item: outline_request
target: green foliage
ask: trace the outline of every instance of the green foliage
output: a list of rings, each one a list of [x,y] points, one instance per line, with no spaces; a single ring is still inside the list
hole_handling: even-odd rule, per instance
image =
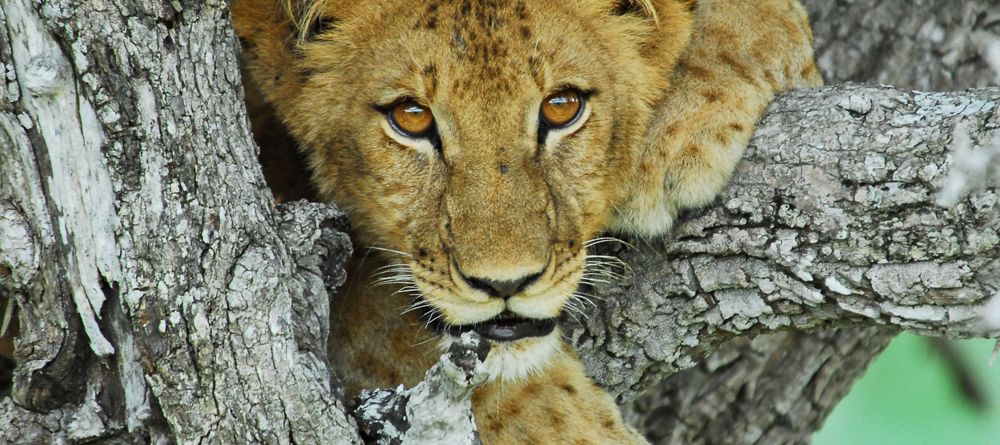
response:
[[[871,366],[829,418],[823,428],[814,437],[813,445],[863,445],[867,444],[890,445],[987,445],[1000,444],[1000,358],[991,369],[988,364],[995,340],[976,340],[957,342],[958,352],[984,390],[987,404],[983,409],[977,409],[962,394],[952,373],[942,358],[930,345],[927,340],[913,335],[903,334],[894,339],[887,349]]]

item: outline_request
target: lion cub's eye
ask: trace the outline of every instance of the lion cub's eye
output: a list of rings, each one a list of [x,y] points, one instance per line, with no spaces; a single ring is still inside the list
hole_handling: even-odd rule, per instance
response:
[[[563,127],[573,122],[580,113],[582,106],[582,98],[580,92],[573,90],[564,90],[552,94],[546,97],[543,101],[540,108],[540,115],[544,124],[550,127],[555,128]]]
[[[434,119],[432,114],[428,108],[412,100],[407,100],[393,106],[388,113],[388,118],[394,129],[407,137],[418,138],[426,136],[433,129],[434,123]]]

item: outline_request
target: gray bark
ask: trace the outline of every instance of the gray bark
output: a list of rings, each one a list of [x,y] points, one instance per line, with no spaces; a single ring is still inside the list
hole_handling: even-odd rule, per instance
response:
[[[828,83],[854,82],[891,84],[900,87],[925,91],[943,91],[997,85],[997,74],[984,61],[982,55],[1000,42],[1000,9],[994,0],[964,0],[960,1],[938,0],[802,0],[809,12],[814,31],[817,60]]]
[[[954,207],[938,206],[938,193],[949,175],[952,132],[957,123],[968,123],[975,140],[992,140],[1000,123],[1000,90],[971,90],[960,93],[911,93],[890,87],[842,86],[788,93],[776,100],[760,125],[729,188],[716,205],[688,218],[665,240],[645,243],[619,254],[634,271],[622,280],[594,289],[605,301],[573,336],[591,373],[624,401],[677,370],[690,367],[712,346],[734,336],[784,330],[863,324],[957,338],[995,336],[999,331],[983,326],[980,317],[984,303],[996,294],[1000,281],[1000,217],[995,186],[973,192]]]
[[[653,443],[676,444],[763,444],[808,443],[809,434],[816,430],[862,372],[872,357],[886,346],[890,338],[881,327],[851,327],[808,332],[795,331],[757,336],[753,340],[743,337],[727,342],[695,367],[674,375],[629,407],[630,417]]]
[[[929,96],[874,88],[844,87],[848,98],[871,94],[874,101],[892,107],[892,114],[883,110],[854,115],[838,106],[851,103],[842,95],[828,96],[826,113],[806,105],[810,99],[791,94],[774,105],[784,111],[767,118],[748,156],[749,174],[741,174],[720,206],[685,224],[697,224],[691,235],[682,227],[679,241],[664,250],[673,269],[694,274],[639,285],[678,289],[695,297],[687,306],[653,304],[679,323],[677,344],[665,349],[669,355],[666,372],[681,367],[688,350],[699,354],[705,333],[727,334],[771,331],[776,323],[805,329],[798,321],[833,326],[870,321],[930,335],[962,337],[983,333],[976,315],[983,301],[995,294],[998,285],[996,189],[978,192],[956,208],[946,209],[935,205],[937,179],[906,178],[908,167],[928,168],[930,158],[945,162],[949,149],[949,125],[931,118],[901,133],[892,123],[898,117],[919,115],[918,106],[936,106]],[[753,347],[729,345],[696,368],[672,377],[662,387],[637,402],[638,422],[663,443],[804,443],[874,355],[888,342],[886,332],[871,328],[851,328],[810,334],[789,334],[754,342]],[[831,139],[825,142],[816,132],[793,133],[785,148],[829,143],[838,139],[854,141],[845,149],[866,148],[850,155],[835,148],[825,162],[793,160],[781,173],[780,147],[763,157],[757,150],[768,126],[789,116],[806,116],[830,123]],[[595,362],[609,365],[598,371],[621,366],[640,368],[655,381],[664,364],[649,359],[665,352],[647,350],[643,356],[604,358]],[[979,117],[985,135],[995,132],[997,90],[967,92],[973,97],[984,92],[989,106]],[[767,296],[772,284],[782,289],[797,288],[800,295],[818,292],[815,303],[779,301]],[[827,217],[849,208],[852,222],[869,229],[840,231]],[[613,298],[616,314],[650,313],[650,309],[627,298]],[[621,328],[639,338],[664,327],[628,321]],[[726,304],[754,308],[757,317],[745,318],[745,311],[726,321]],[[640,379],[619,384],[625,396],[646,386]],[[982,262],[965,270],[963,256],[983,250]],[[790,193],[786,197],[756,185],[761,177]],[[836,195],[841,204],[812,206],[811,199]],[[873,158],[888,155],[882,173],[867,167]],[[756,227],[768,227],[774,238],[749,236]],[[812,247],[784,244],[782,232]],[[935,276],[955,281],[956,289],[933,283]],[[939,125],[937,136],[919,130],[922,125]],[[897,231],[898,227],[918,215],[922,222]],[[858,281],[844,281],[844,271],[853,269]],[[851,253],[838,258],[837,248],[847,244]],[[700,338],[689,347],[684,346],[685,335]],[[934,301],[935,308],[927,313],[920,303]],[[703,261],[706,254],[716,259],[709,268]],[[963,121],[963,111],[953,115],[954,122]],[[773,273],[783,276],[776,281],[766,277]],[[958,284],[964,277],[978,283]],[[968,315],[967,323],[951,324]],[[802,273],[803,257],[810,266]],[[964,234],[951,235],[957,226]],[[765,172],[755,162],[766,162]],[[958,95],[940,95],[954,101]]]
[[[262,179],[243,104],[234,38],[225,3],[132,1],[82,6],[75,2],[11,0],[0,5],[0,57],[3,61],[0,201],[4,222],[1,239],[26,243],[2,252],[0,262],[12,272],[3,280],[5,294],[19,303],[21,327],[13,392],[0,409],[0,443],[27,443],[95,440],[232,443],[359,443],[359,438],[330,387],[325,354],[328,296],[323,282],[334,286],[343,278],[342,263],[350,245],[345,235],[330,233],[343,216],[326,206],[298,205],[277,212]]]
[[[835,405],[896,331],[877,328],[850,327],[806,333],[769,334],[784,340],[757,341],[750,348],[744,339],[735,339],[694,368],[676,373],[633,403],[632,419],[656,443],[708,443],[747,444],[806,443]],[[967,0],[960,2],[945,0],[862,0],[848,1],[804,0],[814,29],[816,53],[824,77],[829,84],[846,82],[886,83],[905,88],[928,90],[953,90],[995,84],[995,71],[985,63],[982,56],[997,39],[997,9],[993,0]],[[762,382],[823,382],[822,398],[814,391]],[[794,423],[786,412],[772,407],[795,405]],[[828,348],[816,346],[836,343],[836,354],[829,354]],[[733,424],[734,415],[746,420],[740,425]],[[794,366],[787,366],[787,357],[797,357]],[[821,368],[806,364],[822,362]]]
[[[0,401],[0,443],[81,442],[356,443],[361,440],[340,399],[324,357],[329,289],[343,281],[343,261],[350,252],[341,214],[328,206],[302,203],[275,209],[262,180],[243,107],[233,38],[225,5],[135,0],[104,8],[65,1],[8,0],[0,4],[0,129],[0,296],[16,300],[22,328],[13,393]],[[999,219],[995,188],[976,191],[950,209],[933,204],[946,172],[953,125],[968,121],[974,140],[984,140],[996,132],[998,92],[983,90],[954,94],[917,94],[887,88],[835,87],[786,95],[776,102],[758,131],[732,187],[716,206],[689,216],[670,239],[619,252],[633,270],[625,280],[595,290],[605,300],[573,335],[593,375],[625,403],[671,375],[655,395],[640,401],[634,417],[667,443],[790,443],[806,438],[888,337],[885,328],[959,337],[998,334],[975,323],[976,309],[997,288]],[[789,328],[810,330],[845,325],[842,330],[786,334]],[[424,388],[449,386],[431,372]],[[459,390],[442,404],[465,403]]]
[[[489,351],[489,345],[473,332],[466,332],[454,344],[426,374],[424,380],[410,388],[364,390],[360,397],[361,403],[352,411],[366,440],[382,445],[409,443],[416,444],[479,444],[479,438],[472,412],[472,397],[475,389],[488,379],[483,362]]]

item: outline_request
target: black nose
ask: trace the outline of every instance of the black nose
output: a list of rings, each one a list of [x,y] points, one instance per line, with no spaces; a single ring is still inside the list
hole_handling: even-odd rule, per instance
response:
[[[535,274],[529,275],[513,280],[498,280],[463,276],[467,283],[472,287],[482,291],[493,297],[504,298],[509,298],[521,291],[536,280],[542,273],[540,272]]]

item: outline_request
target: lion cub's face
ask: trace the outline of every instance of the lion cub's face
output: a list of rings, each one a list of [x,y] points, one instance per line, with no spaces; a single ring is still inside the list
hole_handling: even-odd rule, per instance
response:
[[[658,27],[650,16],[630,11],[615,12],[616,1],[389,1],[345,3],[323,13],[330,27],[299,48],[304,80],[296,100],[285,108],[286,120],[299,141],[306,143],[322,197],[339,203],[350,215],[361,249],[370,245],[400,252],[392,258],[405,266],[392,276],[413,292],[442,327],[453,332],[473,328],[496,342],[548,335],[586,273],[586,243],[604,228],[647,122],[650,108],[665,87],[669,69],[686,38],[686,11],[670,0],[659,6],[660,28],[669,27],[674,42],[649,44]]]

